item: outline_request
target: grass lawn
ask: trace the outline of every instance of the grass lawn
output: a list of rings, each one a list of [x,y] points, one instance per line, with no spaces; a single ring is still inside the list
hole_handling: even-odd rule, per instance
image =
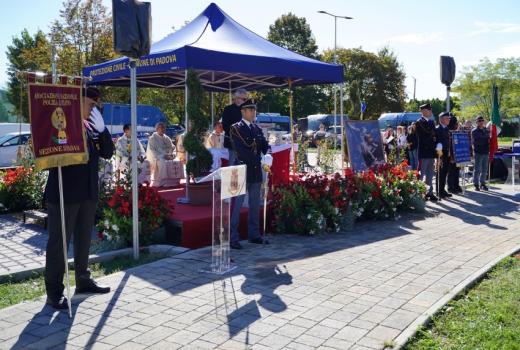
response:
[[[499,146],[504,147],[511,147],[512,145],[512,143],[513,137],[498,137],[498,142]],[[513,138],[516,139],[518,138]]]
[[[0,280],[0,309],[17,304],[23,301],[33,299],[45,294],[44,278],[42,274],[35,274],[34,276],[22,281],[15,281],[7,279]],[[110,261],[98,263],[90,264],[91,273],[94,278],[98,278],[107,275],[136,266],[152,262],[165,257],[161,254],[155,254],[141,253],[139,260],[135,260],[130,256],[125,256],[117,257]],[[75,285],[74,269],[69,270],[71,286]]]
[[[419,330],[415,337],[408,342],[404,348],[408,350],[437,349],[520,349],[520,255],[516,257],[510,257],[503,260],[489,273],[487,277],[472,289],[446,305],[438,314],[433,317],[432,323],[428,328]]]

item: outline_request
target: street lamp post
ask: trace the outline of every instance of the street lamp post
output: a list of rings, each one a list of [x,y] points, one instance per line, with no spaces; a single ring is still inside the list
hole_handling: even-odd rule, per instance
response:
[[[334,50],[333,61],[336,65],[337,61],[337,20],[338,18],[351,20],[353,17],[335,15],[330,13],[326,11],[321,10],[317,13],[329,15],[334,18]],[[341,113],[340,117],[341,119],[341,166],[343,169],[344,163],[344,130],[343,105],[342,97],[343,85],[343,81],[340,86],[341,90],[341,109],[340,107]],[[337,129],[337,101],[336,86],[334,83],[333,87],[334,101],[334,133]],[[334,137],[334,149],[337,145],[337,137]]]
[[[416,95],[416,78],[412,76],[412,78],[414,81],[413,97],[413,101],[415,101]]]

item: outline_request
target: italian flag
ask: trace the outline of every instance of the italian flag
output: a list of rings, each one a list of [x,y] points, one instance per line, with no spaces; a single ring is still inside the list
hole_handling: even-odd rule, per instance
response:
[[[501,119],[499,111],[498,96],[498,90],[497,86],[493,83],[492,90],[492,103],[491,126],[491,135],[489,155],[489,160],[492,161],[494,156],[498,149],[498,133],[497,128],[500,128],[501,124]]]

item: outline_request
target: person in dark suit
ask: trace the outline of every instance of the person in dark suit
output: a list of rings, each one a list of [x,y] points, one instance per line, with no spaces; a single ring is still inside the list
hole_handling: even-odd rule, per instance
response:
[[[490,135],[489,129],[485,127],[485,120],[483,116],[478,116],[476,120],[477,126],[471,131],[471,137],[474,154],[474,174],[473,178],[476,191],[484,190],[487,191],[488,189],[486,181],[489,163]]]
[[[88,263],[91,234],[94,223],[99,191],[98,177],[99,157],[107,159],[112,157],[114,149],[110,133],[105,126],[101,115],[95,107],[100,95],[99,90],[90,87],[83,90],[83,96],[82,119],[85,125],[87,145],[89,157],[87,163],[62,167],[63,193],[65,212],[65,222],[67,238],[67,244],[69,246],[71,235],[74,235],[74,258],[76,282],[76,293],[109,293],[111,288],[100,286],[91,278]],[[63,282],[65,267],[64,263],[58,183],[58,168],[53,168],[49,172],[45,193],[48,215],[48,232],[49,236],[46,253],[45,284],[48,304],[57,309],[68,309],[67,300],[63,295],[64,287]]]
[[[237,89],[233,95],[233,103],[225,107],[221,118],[224,131],[224,147],[228,149],[229,155],[229,165],[235,165],[236,160],[235,153],[232,147],[230,135],[230,129],[232,125],[238,122],[242,119],[242,115],[240,106],[248,99],[248,92],[244,89]]]
[[[416,122],[416,131],[418,143],[418,153],[420,176],[421,180],[425,181],[428,187],[426,198],[432,201],[437,201],[437,197],[433,194],[433,184],[434,166],[436,155],[435,147],[436,145],[436,141],[435,124],[432,118],[432,106],[428,103],[420,106],[420,110],[423,116]]]
[[[462,189],[460,186],[460,167],[457,166],[454,155],[453,143],[451,140],[450,145],[450,157],[451,157],[449,165],[447,182],[448,184],[448,191],[451,193],[462,193]],[[449,132],[455,132],[459,131],[459,123],[456,117],[452,113],[448,126]],[[452,140],[452,138],[449,139]]]
[[[440,158],[441,161],[439,165],[440,167],[438,174],[439,196],[442,198],[452,197],[452,194],[446,191],[446,181],[450,164],[450,132],[448,128],[449,123],[452,115],[448,112],[442,112],[439,116],[439,124],[436,129],[437,150],[442,148],[442,155]]]
[[[246,191],[248,195],[249,212],[248,215],[248,236],[249,242],[258,244],[269,243],[260,236],[259,214],[260,216],[260,194],[261,184],[263,180],[261,163],[262,155],[267,153],[268,149],[268,143],[264,136],[262,131],[254,122],[256,115],[256,104],[251,100],[247,100],[241,106],[241,110],[242,120],[232,125],[230,129],[230,135],[233,148],[238,160],[247,166],[247,178]],[[244,200],[244,196],[239,196],[235,198],[232,208],[230,227],[230,247],[233,249],[241,249],[242,247],[239,242],[239,237],[238,228],[241,208]]]

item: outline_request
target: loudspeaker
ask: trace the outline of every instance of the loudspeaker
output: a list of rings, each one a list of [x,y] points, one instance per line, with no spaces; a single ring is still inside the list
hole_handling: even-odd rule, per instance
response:
[[[120,54],[133,58],[137,58],[149,54],[151,45],[151,5],[147,2],[142,2],[135,0],[112,0],[113,24],[113,29],[114,51]]]
[[[453,57],[447,56],[441,56],[440,59],[440,74],[441,82],[447,86],[450,86],[454,80],[455,77],[456,67]]]

